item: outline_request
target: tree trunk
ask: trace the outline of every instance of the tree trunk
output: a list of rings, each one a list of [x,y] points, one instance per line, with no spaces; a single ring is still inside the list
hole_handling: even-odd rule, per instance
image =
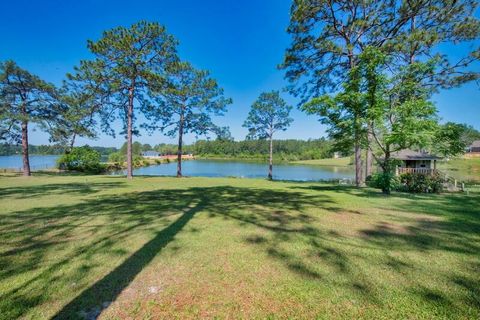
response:
[[[359,125],[358,115],[355,115],[354,126],[354,133],[355,165],[355,183],[357,187],[363,186],[362,185],[362,165],[361,156],[362,150],[360,144],[360,138],[359,134],[360,130]]]
[[[369,177],[372,173],[373,156],[370,147],[367,147],[366,149],[366,153],[365,174],[365,178]],[[372,142],[373,138],[371,133],[370,132],[372,129],[371,125],[369,125],[368,141],[368,145],[370,146]]]
[[[361,148],[358,140],[356,141],[355,142],[355,183],[357,187],[360,187],[362,184],[362,169],[361,152]]]
[[[23,167],[23,176],[30,176],[31,174],[30,166],[29,161],[28,140],[28,121],[24,120],[21,125],[22,137],[22,147]]]
[[[70,144],[65,153],[68,154],[73,150],[74,145],[76,138],[76,133],[74,133],[70,142]]]
[[[178,137],[178,141],[177,160],[177,177],[182,177],[182,160],[183,134],[183,128],[184,122],[183,111],[180,117],[179,132]]]
[[[270,136],[269,157],[269,166],[268,179],[271,180],[273,179],[273,138],[274,137]]]
[[[362,174],[362,165],[361,156],[362,150],[360,144],[360,138],[361,140],[360,133],[359,115],[358,115],[357,111],[353,111],[357,113],[353,116],[355,116],[354,125],[354,135],[355,157],[355,183],[357,187],[361,187],[363,183]],[[353,52],[350,48],[349,53],[349,65],[351,71],[355,66],[355,62],[353,58]],[[356,110],[357,106],[352,109]],[[349,44],[347,41],[347,45]],[[352,81],[352,79],[349,80]]]
[[[365,178],[369,177],[372,173],[372,165],[373,159],[372,152],[369,147],[368,149],[367,147],[366,152],[366,156],[365,173]]]
[[[384,182],[382,188],[382,192],[385,194],[389,195],[391,192],[391,183],[392,179],[391,175],[392,175],[391,161],[391,157],[390,152],[388,146],[385,155],[384,164],[383,168],[384,174]]]
[[[129,91],[129,98],[127,114],[127,178],[132,180],[133,176],[133,156],[132,152],[133,128],[133,112],[134,90],[134,86],[136,82],[132,81],[132,85]]]

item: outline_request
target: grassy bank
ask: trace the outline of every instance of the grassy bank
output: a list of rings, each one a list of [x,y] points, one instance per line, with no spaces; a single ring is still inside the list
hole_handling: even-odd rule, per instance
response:
[[[480,158],[469,158],[471,159],[463,158],[458,158],[447,161],[444,161],[439,164],[439,169],[445,172],[460,181],[467,181],[476,183],[480,183]]]
[[[325,166],[335,166],[344,167],[352,165],[351,158],[349,157],[345,157],[341,158],[333,158],[323,159],[307,160],[295,161],[291,163],[298,164],[314,165]]]
[[[454,318],[479,319],[480,313],[480,193],[439,195],[412,195],[395,194],[387,198],[372,190],[316,183],[294,183],[247,179],[231,179],[136,177],[132,182],[120,177],[94,176],[51,176],[46,174],[29,178],[0,175],[0,318],[48,319],[55,315],[60,319],[93,318],[100,314],[100,319],[151,318],[269,318],[398,319]]]

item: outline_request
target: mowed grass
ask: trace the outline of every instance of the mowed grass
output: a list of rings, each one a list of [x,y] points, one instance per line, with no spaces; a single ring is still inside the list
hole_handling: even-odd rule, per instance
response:
[[[335,166],[344,167],[352,165],[350,157],[344,157],[340,158],[331,158],[323,159],[305,160],[295,161],[291,163],[300,164],[310,165],[329,166]]]
[[[480,183],[480,158],[457,158],[446,161],[442,161],[439,165],[439,169],[458,180],[463,182],[467,182]]]
[[[0,176],[0,319],[59,319],[133,319],[246,318],[393,319],[480,319],[480,193],[437,195],[416,195],[396,194],[386,197],[373,190],[317,183],[298,183],[243,179],[137,177],[131,182],[121,177],[95,176],[53,176],[43,175],[30,178]]]

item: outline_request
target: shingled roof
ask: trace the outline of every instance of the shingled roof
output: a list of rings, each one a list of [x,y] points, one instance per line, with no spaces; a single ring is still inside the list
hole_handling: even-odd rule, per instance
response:
[[[395,152],[391,154],[391,158],[399,160],[441,160],[442,158],[435,155],[429,154],[428,152],[409,150],[411,149],[406,149]]]
[[[480,148],[480,140],[477,140],[473,142],[470,146],[470,148]]]

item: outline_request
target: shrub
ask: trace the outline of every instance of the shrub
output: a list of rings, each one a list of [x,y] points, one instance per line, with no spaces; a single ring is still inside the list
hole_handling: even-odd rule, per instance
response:
[[[122,164],[126,161],[126,157],[123,153],[119,152],[114,152],[109,155],[108,161],[113,163]]]
[[[381,173],[376,173],[366,178],[366,182],[367,186],[380,189],[385,193],[390,193],[391,190],[397,190],[400,184],[398,177],[394,175],[396,174],[383,172]]]
[[[88,146],[79,147],[73,148],[71,152],[67,154],[62,155],[57,161],[57,165],[59,169],[63,169],[82,172],[88,173],[92,173],[97,174],[105,171],[106,167],[100,162],[101,156],[99,152],[93,149]]]
[[[405,173],[400,176],[401,188],[404,191],[415,193],[438,193],[442,191],[443,187],[444,179],[438,174],[433,174]]]
[[[133,155],[133,166],[135,167],[139,167],[143,166],[144,162],[144,158],[141,156],[137,155]]]

